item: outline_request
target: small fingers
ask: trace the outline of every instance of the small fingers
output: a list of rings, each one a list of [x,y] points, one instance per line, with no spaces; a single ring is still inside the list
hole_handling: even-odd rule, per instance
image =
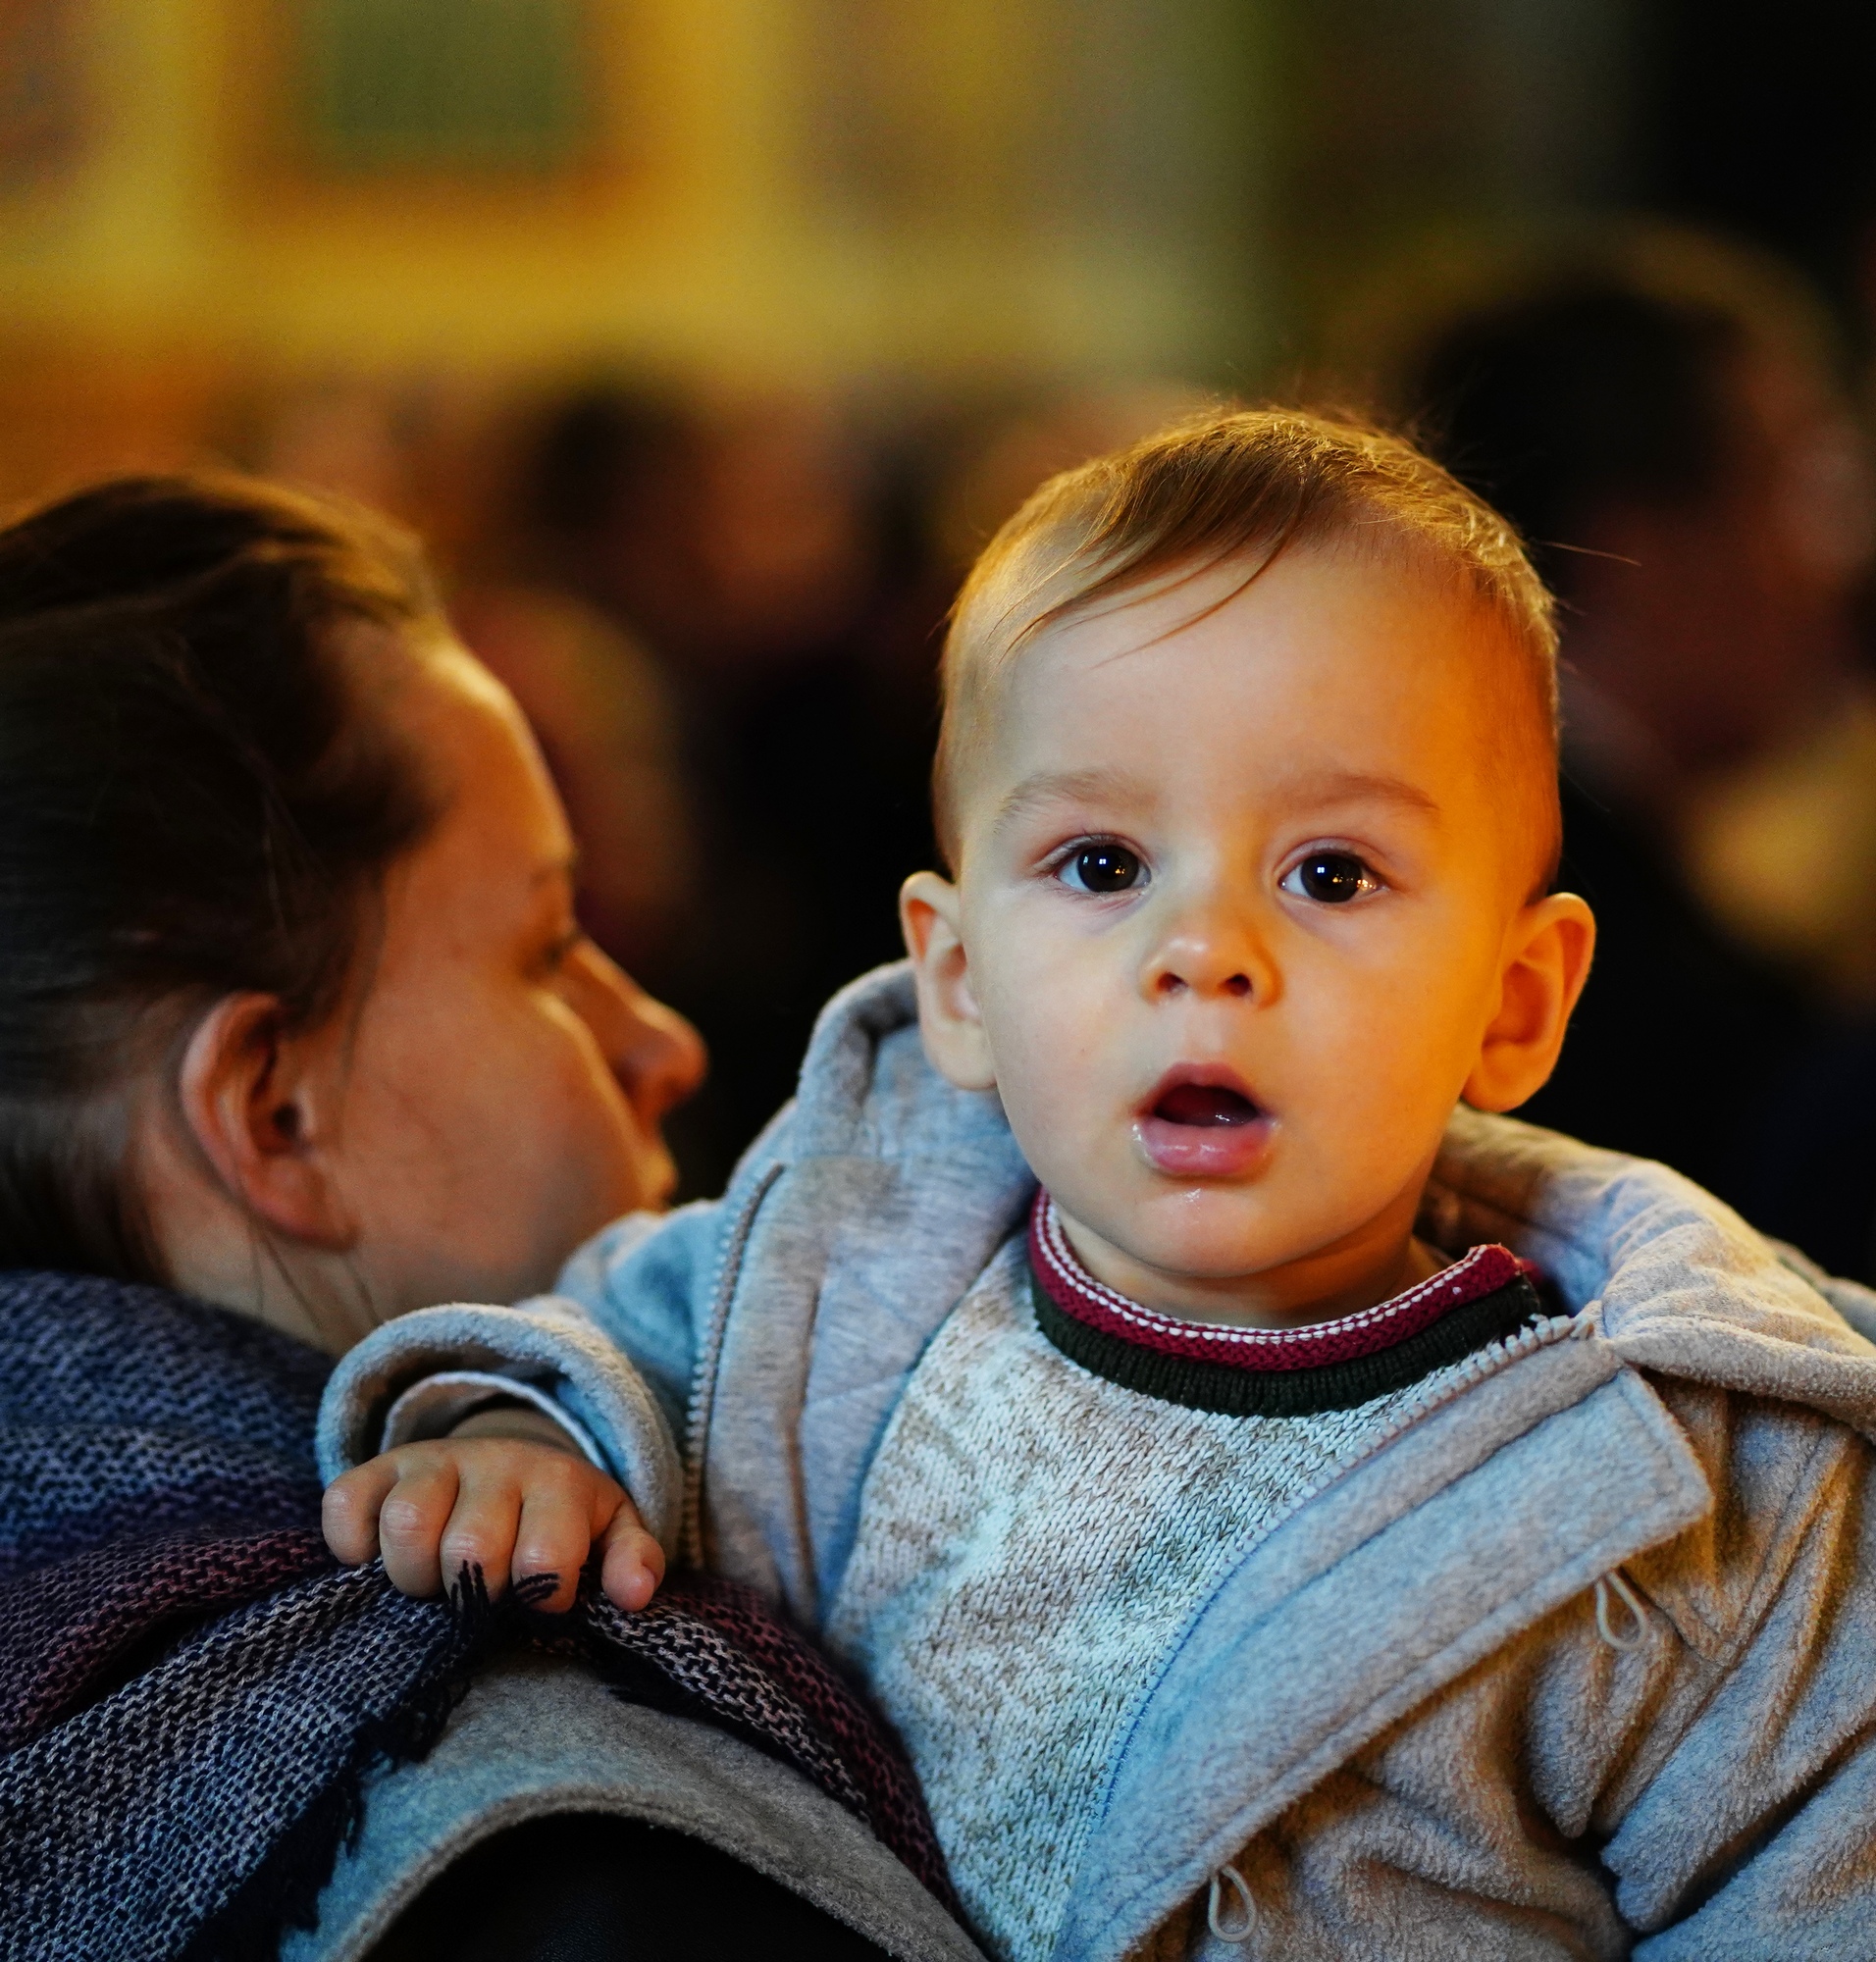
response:
[[[399,1475],[378,1511],[378,1537],[387,1575],[400,1591],[424,1598],[443,1591],[440,1556],[443,1536],[457,1500],[459,1481],[455,1465],[445,1457],[419,1457],[393,1453]]]
[[[533,1604],[548,1612],[561,1613],[571,1606],[593,1544],[596,1513],[604,1514],[625,1497],[615,1483],[582,1461],[565,1455],[551,1465],[543,1465],[531,1478],[522,1503],[511,1570],[516,1583],[535,1576],[553,1575],[556,1583],[552,1591]]]
[[[379,1457],[344,1473],[326,1490],[322,1503],[322,1527],[328,1546],[339,1561],[351,1566],[362,1565],[379,1553],[379,1516],[383,1502],[396,1484],[400,1475],[392,1458]]]
[[[469,1452],[457,1459],[459,1485],[439,1547],[443,1585],[453,1588],[466,1570],[479,1570],[491,1600],[504,1593],[514,1560],[525,1488],[501,1460],[491,1463],[483,1453]]]
[[[569,1607],[595,1543],[602,1550],[602,1586],[616,1604],[633,1611],[647,1604],[664,1575],[663,1555],[618,1483],[570,1453],[524,1440],[467,1438],[404,1446],[341,1475],[326,1493],[322,1517],[328,1541],[338,1558],[357,1565],[381,1553],[389,1579],[404,1593],[430,1598],[452,1586],[465,1570],[479,1570],[492,1599],[513,1581],[552,1575],[552,1591],[535,1604],[556,1613]]]
[[[659,1543],[645,1528],[632,1502],[621,1494],[618,1508],[600,1535],[602,1554],[601,1584],[606,1597],[623,1610],[635,1612],[649,1604],[665,1574],[665,1558]]]

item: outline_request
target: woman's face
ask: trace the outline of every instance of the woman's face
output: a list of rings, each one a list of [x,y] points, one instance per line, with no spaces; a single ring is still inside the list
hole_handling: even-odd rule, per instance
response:
[[[618,1214],[667,1201],[675,1178],[659,1121],[701,1082],[705,1059],[698,1035],[679,1015],[651,999],[578,930],[573,911],[573,839],[534,741],[508,694],[463,650],[448,645],[427,657],[391,699],[391,712],[435,776],[446,801],[433,831],[386,879],[382,938],[358,1007],[342,1020],[341,1117],[329,1168],[354,1232],[351,1261],[378,1316],[450,1299],[510,1301],[549,1286],[567,1255]]]

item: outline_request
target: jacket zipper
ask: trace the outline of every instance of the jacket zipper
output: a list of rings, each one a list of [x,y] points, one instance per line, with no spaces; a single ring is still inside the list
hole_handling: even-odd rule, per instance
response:
[[[702,1512],[704,1451],[711,1418],[727,1321],[747,1244],[757,1213],[765,1197],[787,1166],[779,1162],[767,1168],[746,1201],[724,1245],[712,1291],[711,1309],[696,1368],[687,1417],[680,1544],[685,1563],[698,1569],[704,1566]]]

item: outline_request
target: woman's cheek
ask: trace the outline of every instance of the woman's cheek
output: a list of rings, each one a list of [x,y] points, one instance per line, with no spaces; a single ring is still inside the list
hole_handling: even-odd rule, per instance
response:
[[[543,1163],[558,1162],[564,1193],[584,1195],[579,1234],[583,1238],[644,1202],[639,1160],[656,1141],[644,1139],[623,1089],[583,1030],[577,1038],[569,1030],[560,1046],[557,1093],[552,1100],[560,1118],[541,1155]]]

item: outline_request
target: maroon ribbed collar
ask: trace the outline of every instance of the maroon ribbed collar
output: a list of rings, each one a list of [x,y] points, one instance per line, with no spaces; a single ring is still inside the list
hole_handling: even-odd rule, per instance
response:
[[[1029,1219],[1029,1251],[1037,1282],[1061,1313],[1086,1327],[1144,1351],[1249,1371],[1281,1371],[1320,1368],[1377,1355],[1429,1328],[1453,1309],[1496,1293],[1521,1277],[1536,1280],[1537,1268],[1497,1243],[1476,1246],[1438,1273],[1381,1304],[1331,1319],[1291,1329],[1261,1329],[1194,1321],[1147,1309],[1091,1277],[1070,1248],[1052,1198],[1039,1190]]]

